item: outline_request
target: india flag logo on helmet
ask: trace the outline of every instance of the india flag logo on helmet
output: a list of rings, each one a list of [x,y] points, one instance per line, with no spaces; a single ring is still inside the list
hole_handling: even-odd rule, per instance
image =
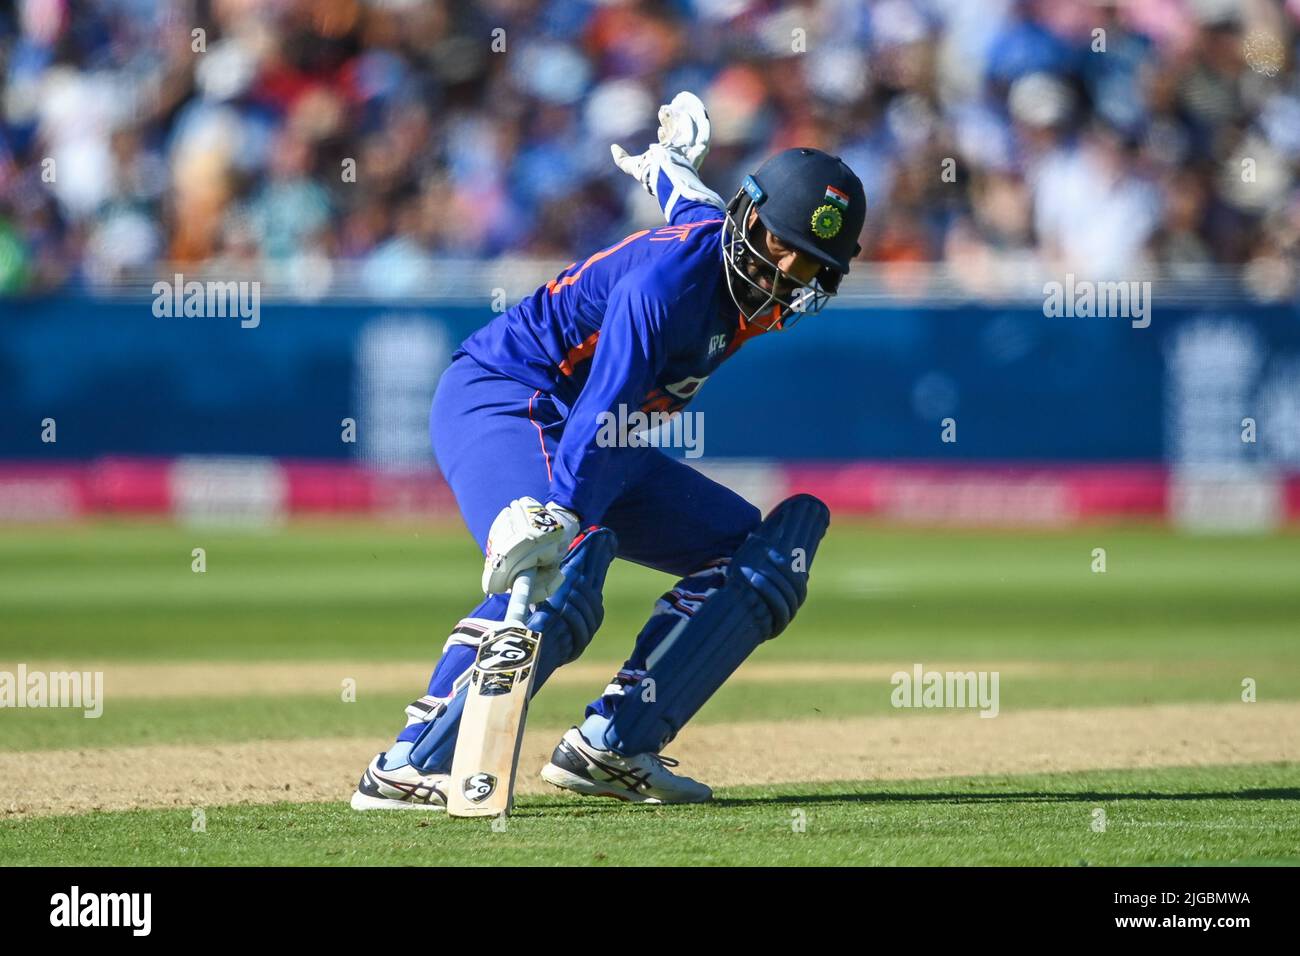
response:
[[[841,210],[842,211],[847,211],[851,200],[847,194],[831,185],[827,185],[825,193],[825,200]]]
[[[828,184],[825,193],[825,203],[814,211],[811,224],[813,233],[820,239],[831,239],[839,233],[843,224],[843,214],[848,208],[850,202],[848,194]]]

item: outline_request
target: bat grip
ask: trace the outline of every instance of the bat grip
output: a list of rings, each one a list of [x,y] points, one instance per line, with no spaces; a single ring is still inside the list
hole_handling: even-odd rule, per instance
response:
[[[505,621],[526,626],[530,601],[530,594],[536,574],[535,569],[529,569],[519,573],[512,587],[510,599]]]

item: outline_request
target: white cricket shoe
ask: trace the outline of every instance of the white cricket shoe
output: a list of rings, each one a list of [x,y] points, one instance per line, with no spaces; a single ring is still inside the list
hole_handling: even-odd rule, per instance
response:
[[[588,742],[576,726],[564,734],[547,765],[541,771],[542,778],[555,786],[585,795],[607,796],[631,802],[658,804],[699,803],[708,801],[713,794],[709,787],[688,777],[672,773],[668,768],[677,766],[677,761],[657,754],[647,753],[629,757],[610,751],[598,749]]]
[[[446,807],[446,792],[449,774],[425,774],[408,764],[389,770],[382,769],[385,753],[380,753],[365,770],[351,799],[351,807],[355,810],[411,810],[444,811]]]

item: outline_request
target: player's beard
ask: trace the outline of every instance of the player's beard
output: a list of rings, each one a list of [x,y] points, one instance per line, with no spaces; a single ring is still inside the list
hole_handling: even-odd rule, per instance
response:
[[[745,249],[740,252],[738,258],[740,267],[745,274],[754,284],[740,283],[736,291],[742,313],[748,318],[752,318],[761,312],[769,311],[774,305],[786,309],[782,300],[789,301],[796,289],[785,280],[777,276],[777,270],[757,259],[749,250]],[[764,278],[775,287],[777,297],[773,298],[771,290],[761,289],[761,282]]]

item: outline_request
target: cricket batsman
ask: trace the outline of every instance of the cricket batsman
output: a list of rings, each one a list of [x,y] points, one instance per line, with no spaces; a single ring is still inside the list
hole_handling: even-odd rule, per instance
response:
[[[746,179],[728,204],[697,176],[709,148],[710,120],[699,98],[683,92],[659,110],[658,142],[637,156],[612,145],[613,161],[657,198],[668,225],[643,229],[569,267],[463,342],[439,382],[430,415],[434,455],[485,558],[482,581],[486,598],[452,629],[423,696],[410,705],[397,741],[368,765],[351,800],[354,809],[444,809],[467,675],[481,642],[504,620],[511,584],[526,569],[534,573],[527,627],[542,634],[533,687],[584,651],[603,619],[601,592],[609,565],[616,556],[680,578],[655,604],[624,665],[560,741],[541,776],[572,792],[649,803],[695,803],[710,799],[711,788],[678,772],[661,751],[760,643],[784,631],[806,596],[809,568],[830,520],[827,506],[809,494],[790,497],[765,517],[741,496],[631,434],[611,442],[603,425],[637,411],[672,415],[684,409],[713,371],[752,337],[787,328],[803,315],[819,311],[836,292],[856,253],[867,210],[862,183],[842,160],[811,148],[790,149],[771,157]],[[737,409],[761,422],[762,409]]]

